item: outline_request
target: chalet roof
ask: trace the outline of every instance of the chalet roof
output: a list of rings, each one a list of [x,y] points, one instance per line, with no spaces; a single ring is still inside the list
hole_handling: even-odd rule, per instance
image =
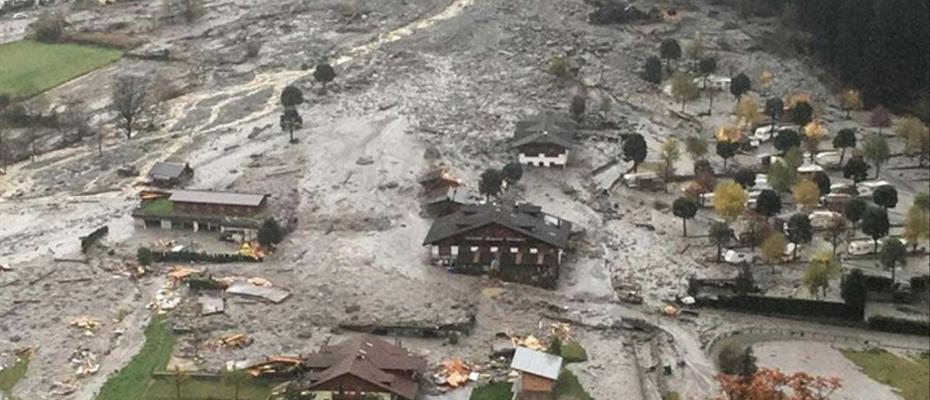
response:
[[[529,144],[552,144],[567,148],[573,148],[576,128],[576,123],[569,118],[563,115],[549,112],[551,113],[543,113],[522,121],[517,122],[513,141],[510,148],[517,148]]]
[[[258,207],[268,195],[264,194],[237,193],[233,192],[198,191],[187,190],[174,190],[168,200],[178,203],[194,203],[224,205],[245,206]]]
[[[556,247],[565,248],[571,229],[571,223],[541,212],[541,207],[530,204],[522,204],[514,206],[509,206],[485,204],[483,205],[465,205],[459,211],[435,220],[424,241],[424,246],[471,230],[491,224],[496,224]]]
[[[563,359],[559,356],[533,350],[523,347],[517,347],[510,367],[515,370],[553,380],[557,380],[561,369]]]
[[[396,371],[404,373],[419,372],[425,368],[426,362],[421,358],[411,355],[404,349],[370,335],[351,339],[334,346],[325,346],[317,353],[307,356],[304,362],[307,367],[317,371],[309,374],[310,384],[308,389],[312,389],[341,376],[349,374],[404,398],[412,400],[416,395],[419,385],[402,374],[395,374],[388,371]]]
[[[156,179],[171,179],[180,178],[188,167],[188,164],[182,163],[160,162],[156,162],[149,172],[149,176]]]
[[[461,187],[440,187],[426,193],[424,197],[424,204],[434,204],[446,201],[449,201],[460,204],[478,203],[476,202],[482,198],[476,196],[467,190]]]

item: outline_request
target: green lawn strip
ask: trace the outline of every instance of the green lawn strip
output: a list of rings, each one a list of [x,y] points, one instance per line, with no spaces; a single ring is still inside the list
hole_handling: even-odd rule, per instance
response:
[[[15,363],[7,366],[0,373],[0,392],[5,393],[8,397],[12,397],[12,389],[26,374],[30,360],[30,352],[26,351],[20,356]]]
[[[586,351],[581,344],[576,341],[570,341],[565,343],[560,346],[561,353],[561,357],[563,358],[565,363],[583,362],[587,360],[587,355]]]
[[[26,40],[0,45],[0,94],[7,94],[14,98],[23,98],[32,96],[122,58],[122,51],[94,46],[73,44],[49,44]]]
[[[594,400],[584,389],[575,375],[567,369],[563,369],[560,374],[554,390],[555,398],[559,400]]]
[[[888,352],[879,350],[858,351],[844,350],[843,354],[861,368],[866,375],[878,382],[891,386],[900,390],[900,395],[906,400],[925,400],[930,399],[930,359],[926,355],[919,358],[902,358]]]
[[[512,384],[507,382],[495,382],[480,386],[474,389],[469,399],[472,400],[509,400],[513,397],[513,393],[511,392]]]
[[[150,201],[143,206],[143,211],[150,214],[155,215],[170,215],[173,211],[173,202],[165,198],[158,198]]]
[[[125,367],[110,377],[101,389],[95,400],[114,400],[141,399],[151,379],[153,371],[163,370],[167,365],[172,353],[175,339],[166,320],[154,316],[144,331],[145,341],[140,352],[133,357]]]
[[[220,380],[189,379],[182,382],[180,391],[182,400],[204,400],[211,399],[220,400],[234,400],[234,386],[226,384]],[[146,400],[176,400],[176,386],[171,377],[154,379],[142,398]],[[240,387],[239,400],[266,400],[271,394],[274,384],[266,381],[252,380]]]

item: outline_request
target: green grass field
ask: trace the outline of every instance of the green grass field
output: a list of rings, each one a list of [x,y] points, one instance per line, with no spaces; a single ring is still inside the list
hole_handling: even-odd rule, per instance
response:
[[[0,393],[4,393],[8,397],[12,397],[12,389],[26,374],[30,360],[30,353],[26,352],[14,363],[8,366],[0,372]]]
[[[475,388],[471,394],[470,400],[510,400],[513,396],[511,389],[512,385],[507,382],[498,382],[494,383],[491,383]]]
[[[7,94],[14,98],[22,98],[31,96],[56,86],[76,77],[119,59],[122,55],[122,51],[92,46],[71,44],[48,44],[27,40],[0,45],[0,94]]]
[[[152,373],[157,370],[164,370],[172,354],[175,339],[167,322],[163,318],[154,317],[144,331],[146,340],[140,352],[134,356],[124,368],[109,378],[100,391],[96,400],[112,400],[141,399],[152,379]]]
[[[900,389],[900,395],[906,400],[930,400],[930,358],[926,357],[914,358],[903,358],[884,351],[843,351],[844,355],[860,367],[866,375],[878,382]]]
[[[181,400],[234,399],[234,388],[221,381],[195,380],[189,380],[181,383]],[[143,400],[176,400],[176,385],[170,378],[154,380],[146,391]],[[251,381],[247,385],[240,386],[239,400],[266,400],[271,393],[274,384],[265,382]]]

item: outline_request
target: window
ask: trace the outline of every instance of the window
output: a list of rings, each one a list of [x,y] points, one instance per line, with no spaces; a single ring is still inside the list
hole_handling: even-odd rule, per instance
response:
[[[431,252],[433,256],[439,256],[439,246],[435,246],[435,245],[431,247]]]
[[[511,247],[510,250],[511,253],[518,253],[519,249],[516,247]]]
[[[451,255],[455,256],[458,255],[459,251],[459,250],[458,246],[451,246]]]
[[[479,251],[479,247],[477,246],[471,246],[470,249],[471,252],[477,252]]]
[[[538,254],[538,249],[536,248],[530,248],[529,252],[531,253],[529,254]]]
[[[491,248],[490,246],[490,250],[493,254],[494,253],[498,252],[498,247],[494,246],[492,246]]]

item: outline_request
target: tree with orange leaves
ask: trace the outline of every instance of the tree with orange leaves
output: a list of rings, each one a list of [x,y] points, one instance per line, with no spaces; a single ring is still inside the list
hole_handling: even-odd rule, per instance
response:
[[[842,386],[839,379],[811,375],[801,372],[790,374],[786,374],[776,369],[768,369],[762,368],[750,377],[735,376],[720,374],[716,378],[720,384],[726,399],[731,400],[828,400],[833,393]]]

